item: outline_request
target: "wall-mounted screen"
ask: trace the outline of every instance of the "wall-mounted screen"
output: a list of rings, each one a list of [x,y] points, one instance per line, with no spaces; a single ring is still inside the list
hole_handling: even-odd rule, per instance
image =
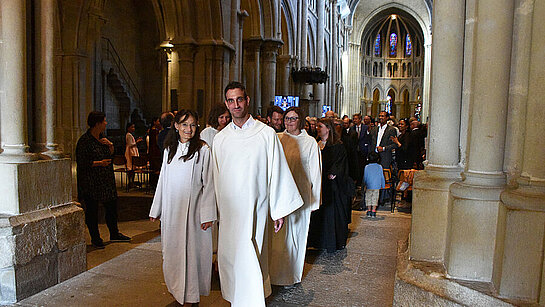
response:
[[[331,106],[329,105],[323,105],[322,108],[322,117],[325,117],[325,113],[329,111],[331,111]]]
[[[274,105],[278,106],[284,110],[284,111],[288,109],[290,107],[299,107],[299,97],[297,96],[275,96],[275,100]]]

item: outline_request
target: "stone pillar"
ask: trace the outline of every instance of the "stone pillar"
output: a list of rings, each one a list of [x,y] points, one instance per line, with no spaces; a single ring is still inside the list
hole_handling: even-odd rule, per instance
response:
[[[274,98],[276,91],[276,60],[278,52],[278,48],[282,45],[281,41],[272,40],[268,40],[263,42],[261,49],[261,63],[262,65],[261,84],[262,93],[261,97],[262,107],[264,110],[259,110],[258,108],[258,113],[261,113],[265,111],[268,106],[274,103]]]
[[[324,38],[325,18],[329,18],[329,16],[325,16],[325,0],[317,0],[316,3],[317,16],[316,39],[316,44],[315,48],[316,52],[316,67],[318,67],[325,71],[325,64],[324,59],[325,55]],[[321,84],[317,83],[319,84],[314,84],[313,93],[315,100],[318,100],[318,106],[321,110],[321,106],[325,104],[328,99],[325,99],[324,92],[324,88],[325,84]],[[332,63],[336,59],[332,58]],[[338,112],[338,110],[335,111]]]
[[[280,94],[285,96],[290,95],[289,83],[291,71],[291,65],[292,57],[289,55],[281,55],[277,57],[278,62],[277,67],[278,68],[277,75],[277,87],[276,91]]]
[[[36,52],[37,56],[36,71],[36,86],[37,90],[36,95],[37,104],[36,125],[36,149],[43,154],[52,158],[60,158],[64,155],[59,150],[56,137],[56,118],[55,113],[56,109],[55,90],[54,86],[55,82],[54,39],[56,11],[56,0],[45,0],[36,3],[40,13],[36,15],[39,20],[38,29],[36,36]]]
[[[53,72],[52,35],[54,31],[52,24],[52,17],[56,6],[54,1],[29,2],[22,0],[0,1],[0,10],[2,26],[2,61],[1,74],[2,101],[0,105],[2,150],[0,166],[0,247],[0,305],[11,304],[54,285],[80,273],[86,269],[84,226],[83,211],[72,201],[71,164],[70,159],[36,160],[38,156],[28,154],[27,108],[26,93],[29,82],[25,73],[31,64],[26,61],[27,44],[35,44],[26,39],[26,31],[27,18],[36,18],[33,22],[40,28],[36,55],[43,61],[38,70],[40,83],[35,87],[38,91],[39,106],[38,123],[39,140],[47,149],[54,139]],[[29,16],[27,4],[33,5],[38,16]]]
[[[506,130],[507,104],[509,85],[509,65],[511,58],[514,3],[510,0],[485,0],[477,2],[477,19],[473,63],[474,68],[473,99],[471,103],[473,117],[470,120],[470,129],[469,154],[463,182],[451,184],[452,204],[449,232],[450,239],[446,264],[448,274],[456,278],[491,282],[499,286],[504,245],[506,210],[500,202],[500,196],[505,184],[505,176],[503,169]]]
[[[260,114],[262,110],[261,101],[261,78],[260,55],[262,40],[258,39],[259,40],[245,40],[243,44],[245,49],[244,56],[244,70],[243,72],[245,77],[247,93],[250,97],[250,107],[254,116]]]
[[[431,75],[432,50],[431,42],[425,40],[424,45],[424,60],[422,64],[424,67],[422,82],[422,98],[421,121],[422,123],[426,123],[430,114],[429,110],[430,106],[429,107],[430,99],[430,89],[431,81],[430,83]],[[434,37],[435,40],[435,34]]]
[[[180,97],[179,96],[179,90],[180,78],[179,74],[180,64],[178,51],[175,49],[170,52],[168,61],[167,66],[168,66],[167,70],[168,74],[167,76],[168,80],[167,85],[167,98],[168,98],[167,102],[168,111],[179,107],[173,104],[173,99],[179,102]],[[177,97],[173,97],[173,91],[174,89]]]
[[[431,92],[430,109],[432,116],[430,120],[428,132],[429,148],[427,155],[427,163],[425,171],[417,173],[414,181],[413,194],[413,220],[411,234],[410,254],[412,259],[430,261],[444,261],[447,244],[448,216],[449,206],[449,188],[452,183],[461,179],[459,175],[462,169],[459,165],[459,143],[460,111],[463,76],[463,58],[465,11],[464,1],[448,1],[434,3],[433,19],[434,46],[431,55],[433,65],[431,69]],[[410,103],[412,117],[417,103]]]
[[[27,9],[24,0],[1,1],[2,26],[3,64],[1,73],[3,74],[3,96],[0,108],[1,146],[3,151],[0,155],[0,161],[29,161],[37,159],[36,155],[29,154],[28,138],[26,134],[27,128],[27,83],[26,66],[27,68],[26,35],[27,31],[26,26]]]
[[[335,0],[330,0],[331,18],[331,51],[330,64],[331,74],[329,79],[330,95],[335,95],[337,88],[337,73],[339,70],[338,66],[340,62],[338,54],[338,38],[337,31],[339,24],[338,25],[339,18],[338,20],[337,1]],[[331,99],[334,97],[330,97],[330,104],[335,108],[335,112],[340,112],[338,102],[339,101]],[[358,88],[360,87],[358,83]],[[361,74],[361,72],[358,73]]]
[[[401,101],[396,101],[394,102],[395,108],[395,116],[398,121],[401,118],[403,102]]]
[[[196,49],[195,45],[191,44],[176,45],[179,57],[179,75],[177,89],[178,87],[178,109],[186,108],[185,109],[197,110],[197,102],[194,95],[194,60]],[[199,114],[201,117],[203,114]]]
[[[542,120],[543,116],[542,98],[545,94],[545,90],[541,81],[544,72],[541,55],[545,49],[545,41],[535,26],[539,24],[542,29],[544,24],[532,17],[545,13],[545,5],[539,2],[518,0],[515,4],[513,43],[511,62],[510,93],[508,110],[506,146],[504,168],[508,173],[510,187],[501,194],[502,203],[507,207],[505,246],[501,272],[500,295],[507,297],[515,297],[537,302],[541,305],[545,305],[545,296],[543,268],[544,231],[542,227],[545,223],[545,166],[542,162],[545,157],[545,141],[540,133],[545,127]]]

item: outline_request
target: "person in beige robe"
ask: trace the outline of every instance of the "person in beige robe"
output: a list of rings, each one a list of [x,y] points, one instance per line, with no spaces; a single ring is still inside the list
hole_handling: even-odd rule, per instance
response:
[[[272,237],[272,247],[270,251],[270,258],[269,269],[272,285],[292,286],[297,283],[301,282],[304,264],[311,212],[319,208],[321,197],[321,154],[316,140],[303,129],[305,118],[303,112],[298,107],[291,107],[284,113],[284,124],[287,130],[278,134],[290,169],[303,200],[304,205],[286,217],[284,223],[284,227]]]
[[[182,142],[184,138],[180,138],[174,155],[169,162],[169,151],[174,147],[169,146],[165,147],[163,162],[157,188],[149,215],[152,221],[159,218],[161,222],[161,237],[163,257],[163,271],[166,285],[169,291],[179,303],[199,303],[201,295],[208,295],[211,286],[212,250],[211,223],[216,220],[216,206],[214,188],[210,163],[211,154],[209,148],[204,142],[194,156],[186,161],[182,158],[189,152],[189,142]],[[183,111],[179,111],[175,119],[176,131],[182,131],[180,120],[184,119]],[[165,144],[169,143],[169,138],[178,133],[173,130],[167,136]]]

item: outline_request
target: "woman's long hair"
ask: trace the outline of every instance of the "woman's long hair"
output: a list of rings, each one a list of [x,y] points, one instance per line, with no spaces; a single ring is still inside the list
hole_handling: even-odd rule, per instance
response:
[[[342,143],[341,140],[340,136],[336,131],[333,119],[325,118],[319,118],[318,122],[323,124],[329,131],[329,133],[328,138],[326,142],[326,146]]]
[[[198,117],[197,113],[191,110],[181,110],[177,112],[177,113],[172,124],[172,126],[165,139],[164,147],[169,149],[167,163],[171,162],[177,151],[177,148],[179,144],[180,137],[178,132],[174,125],[174,123],[180,124],[186,121],[189,117],[193,117],[195,121],[196,126],[196,130],[194,135],[189,141],[189,146],[188,151],[186,155],[179,157],[185,162],[193,158],[196,152],[197,154],[197,164],[200,157],[199,151],[205,142],[200,139],[200,128],[198,124]]]

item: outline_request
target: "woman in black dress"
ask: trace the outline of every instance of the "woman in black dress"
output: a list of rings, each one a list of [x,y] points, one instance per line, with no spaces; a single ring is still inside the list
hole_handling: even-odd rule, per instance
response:
[[[98,223],[98,204],[101,203],[105,206],[106,223],[109,230],[111,242],[130,242],[130,238],[120,233],[117,226],[117,194],[112,163],[112,155],[114,151],[113,145],[104,135],[107,123],[103,112],[98,112],[94,111],[89,114],[87,122],[89,127],[86,133],[81,136],[77,143],[76,149],[77,179],[78,199],[84,204],[85,216],[85,220],[91,237],[91,241],[94,246],[98,248],[104,248],[105,245],[99,234]]]
[[[343,145],[331,119],[320,119],[317,124],[319,141],[318,141],[322,156],[322,203],[319,209],[313,212],[311,216],[310,227],[308,241],[308,246],[319,249],[325,249],[329,252],[333,252],[337,250],[344,249],[349,232],[348,225],[351,220],[351,211],[350,202],[354,193],[354,184],[349,175],[346,150]]]

